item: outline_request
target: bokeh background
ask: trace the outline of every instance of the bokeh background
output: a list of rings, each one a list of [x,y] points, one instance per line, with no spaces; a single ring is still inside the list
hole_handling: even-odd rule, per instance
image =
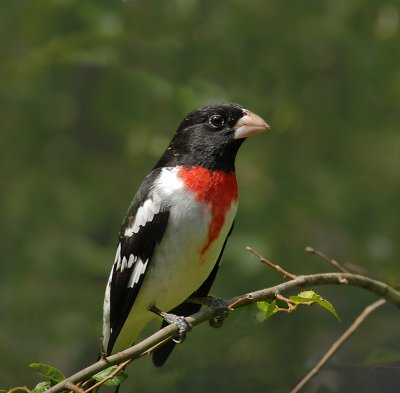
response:
[[[355,263],[372,275],[394,284],[399,281],[400,191],[400,19],[399,0],[376,1],[344,0],[278,1],[266,0],[228,1],[200,0],[140,1],[16,0],[0,2],[0,182],[1,252],[0,291],[0,386],[33,385],[40,380],[27,366],[34,361],[47,362],[70,374],[95,360],[101,332],[101,313],[104,288],[113,257],[120,223],[138,185],[165,148],[184,114],[205,102],[235,101],[263,116],[273,130],[246,142],[239,154],[237,168],[241,197],[236,227],[226,249],[224,263],[212,293],[227,297],[278,283],[283,279],[243,249],[249,245],[296,274],[333,270],[323,261],[304,253],[304,246],[312,245],[344,263]],[[256,309],[231,314],[223,329],[214,330],[205,325],[195,329],[162,370],[153,368],[149,358],[131,365],[124,392],[236,392],[253,391],[286,392],[309,370],[330,345],[375,296],[354,288],[322,287],[316,290],[333,302],[343,322],[339,323],[327,311],[315,307],[260,323],[255,319]],[[306,392],[395,392],[400,387],[400,317],[397,309],[388,305],[376,312],[307,388]]]

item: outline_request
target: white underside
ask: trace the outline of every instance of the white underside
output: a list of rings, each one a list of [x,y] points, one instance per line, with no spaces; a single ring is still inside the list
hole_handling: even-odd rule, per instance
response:
[[[176,169],[164,169],[155,187],[152,197],[157,207],[168,206],[170,215],[167,228],[161,243],[157,246],[153,257],[145,274],[145,278],[129,316],[114,346],[113,354],[130,346],[135,340],[147,323],[156,316],[147,309],[153,305],[164,311],[168,311],[180,304],[201,286],[213,269],[232,224],[237,210],[237,202],[232,204],[219,235],[202,256],[198,257],[207,239],[211,215],[208,206],[195,200],[194,195],[183,190],[183,183],[176,175]],[[141,219],[137,216],[132,226],[136,230],[139,225],[136,221]],[[107,311],[105,301],[105,328],[106,328]],[[104,333],[108,333],[105,329]]]

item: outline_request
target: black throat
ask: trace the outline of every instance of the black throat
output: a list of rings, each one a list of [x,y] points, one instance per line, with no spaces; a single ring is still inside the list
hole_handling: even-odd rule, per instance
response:
[[[184,166],[189,167],[200,166],[213,171],[217,171],[221,170],[225,172],[231,172],[235,171],[235,161],[236,155],[240,147],[244,140],[242,139],[225,141],[225,143],[213,144],[208,140],[201,141],[197,140],[193,143],[191,141],[183,140],[180,138],[174,138],[169,146],[153,169],[164,167]]]

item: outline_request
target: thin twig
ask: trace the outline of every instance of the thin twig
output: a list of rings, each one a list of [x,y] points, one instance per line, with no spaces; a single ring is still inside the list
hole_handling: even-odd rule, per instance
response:
[[[31,393],[32,392],[28,387],[24,386],[19,386],[21,387],[10,388],[12,389],[8,390],[8,393],[12,393],[16,392],[17,393],[21,393],[21,391],[23,391],[27,393]]]
[[[252,299],[251,295],[247,294],[246,296],[240,297],[236,300],[228,305],[227,308],[231,311],[233,311],[238,305],[247,300],[252,300]]]
[[[320,370],[327,362],[338,350],[344,343],[358,328],[365,319],[371,313],[379,307],[386,303],[386,299],[379,299],[365,308],[362,312],[356,319],[353,323],[341,336],[338,340],[336,340],[330,348],[324,355],[314,368],[299,382],[291,392],[292,393],[298,393]]]
[[[69,382],[64,386],[68,389],[73,392],[80,393],[84,393],[84,390],[82,389],[78,386],[70,382]]]
[[[281,301],[287,304],[288,306],[289,307],[294,305],[295,303],[291,300],[290,299],[285,297],[278,293],[277,293],[275,297],[276,297],[276,299]]]
[[[297,307],[297,305],[289,299],[277,293],[275,296],[276,300],[286,303],[287,307],[287,308],[282,307],[278,307],[278,311],[289,313],[293,312]]]
[[[87,393],[94,390],[105,383],[106,382],[111,379],[115,376],[127,366],[132,360],[133,359],[129,359],[124,362],[118,365],[115,370],[102,380],[98,382],[86,390],[84,391],[81,390],[81,392]]]
[[[171,340],[174,337],[172,336],[171,336],[157,343],[153,346],[142,353],[140,356],[141,357],[148,355],[149,355],[155,351],[158,348],[163,345],[167,342]]]
[[[344,267],[337,261],[334,259],[329,257],[322,252],[313,248],[313,247],[308,246],[305,248],[305,252],[316,255],[327,261],[339,270],[345,273],[350,273],[350,271]]]
[[[284,277],[292,279],[295,279],[297,276],[285,270],[280,266],[268,260],[248,245],[245,249],[250,252],[254,255],[259,258],[260,262],[264,263],[281,273]]]

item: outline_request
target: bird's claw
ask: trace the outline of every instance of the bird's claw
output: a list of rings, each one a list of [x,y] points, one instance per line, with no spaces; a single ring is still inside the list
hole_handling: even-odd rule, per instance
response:
[[[186,317],[175,315],[176,314],[163,313],[162,316],[167,323],[171,324],[175,324],[178,330],[178,333],[173,337],[173,341],[178,344],[182,343],[185,339],[187,334],[187,332],[191,330],[193,326],[184,318]]]
[[[193,326],[184,318],[186,317],[176,315],[171,313],[164,312],[160,310],[154,305],[149,308],[149,310],[160,316],[169,324],[175,324],[179,332],[173,337],[173,341],[178,344],[183,342],[186,337],[187,332],[191,330]]]

